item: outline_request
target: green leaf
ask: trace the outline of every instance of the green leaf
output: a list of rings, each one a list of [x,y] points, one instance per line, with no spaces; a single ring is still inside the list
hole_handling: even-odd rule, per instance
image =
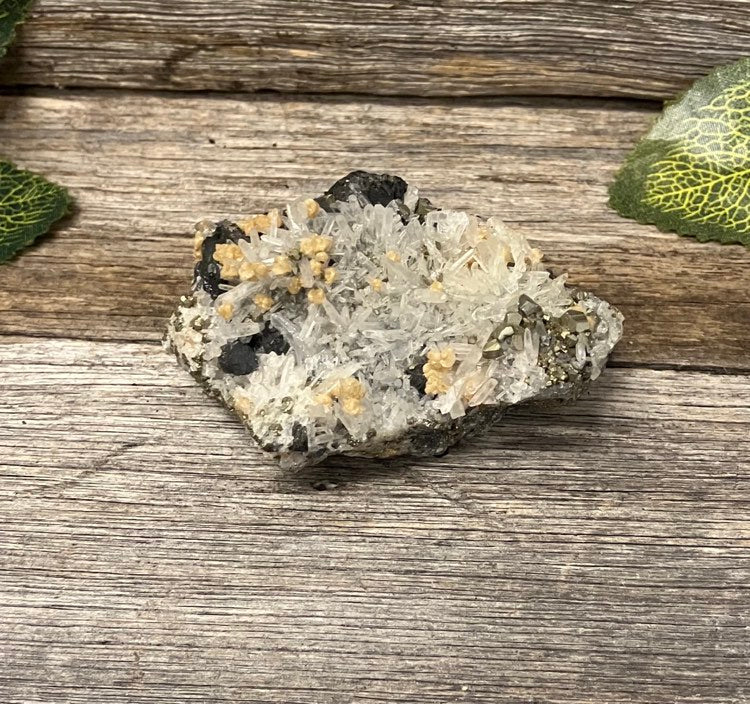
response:
[[[22,22],[33,0],[0,0],[0,58],[4,55],[8,46],[13,40],[16,25]]]
[[[699,241],[739,242],[750,246],[750,58],[717,69],[708,76],[699,80],[680,98],[666,106],[661,116],[628,157],[610,188],[610,205],[621,214],[647,224],[654,224],[662,229],[696,237]]]
[[[53,223],[67,213],[71,201],[65,189],[33,173],[19,169],[9,162],[0,162],[0,262],[5,261],[16,252],[33,241],[48,230]]]

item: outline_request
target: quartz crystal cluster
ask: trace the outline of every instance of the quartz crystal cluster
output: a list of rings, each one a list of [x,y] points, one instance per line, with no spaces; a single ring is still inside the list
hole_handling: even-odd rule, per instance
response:
[[[399,177],[357,171],[337,181],[322,197],[298,199],[285,207],[233,222],[199,222],[195,234],[195,272],[192,292],[182,298],[170,321],[165,343],[187,369],[241,418],[258,444],[286,466],[314,463],[334,453],[378,457],[440,454],[464,436],[489,428],[510,406],[532,401],[572,400],[600,373],[622,332],[622,316],[604,300],[565,286],[565,276],[554,277],[541,265],[542,253],[497,220],[437,208]]]

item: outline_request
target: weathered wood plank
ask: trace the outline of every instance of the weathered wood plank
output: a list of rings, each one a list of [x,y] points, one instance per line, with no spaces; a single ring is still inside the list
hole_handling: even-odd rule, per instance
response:
[[[354,0],[267,0],[252,3],[224,0],[220,5],[204,0],[163,0],[154,4],[132,0],[40,0],[2,72],[2,81],[18,84],[244,91],[351,92],[414,96],[541,94],[669,98],[715,66],[747,55],[750,26],[749,0],[717,0],[709,4],[695,0],[617,0],[475,0],[424,2],[358,2]]]
[[[42,341],[0,346],[0,602],[2,606],[0,691],[3,702],[244,702],[289,704],[501,702],[740,702],[750,693],[750,521],[750,381],[747,377],[647,370],[609,370],[578,405],[552,413],[516,412],[488,436],[434,460],[373,462],[339,460],[311,470],[288,474],[263,461],[238,423],[201,393],[191,378],[155,345]]]
[[[704,245],[619,218],[606,207],[606,187],[619,163],[653,115],[649,110],[595,103],[471,101],[465,103],[403,102],[374,103],[348,99],[302,100],[281,98],[253,99],[97,94],[63,96],[8,96],[0,98],[0,143],[7,155],[70,186],[80,211],[65,229],[2,268],[0,283],[0,333],[110,340],[158,340],[177,296],[186,289],[191,272],[191,224],[205,216],[216,218],[256,210],[301,193],[317,193],[354,167],[402,173],[443,205],[502,216],[541,245],[553,270],[570,272],[572,282],[590,288],[620,307],[626,315],[626,337],[614,357],[618,362],[750,369],[749,254],[743,247]]]

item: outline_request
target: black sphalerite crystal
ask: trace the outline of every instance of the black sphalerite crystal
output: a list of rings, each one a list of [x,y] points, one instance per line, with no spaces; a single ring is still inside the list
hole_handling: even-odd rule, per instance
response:
[[[264,354],[275,353],[281,355],[286,354],[289,350],[289,344],[280,332],[267,323],[262,330],[254,335],[240,338],[228,342],[223,346],[219,359],[219,366],[226,373],[236,375],[249,374],[256,370],[259,364],[258,354]]]
[[[257,351],[266,354],[273,352],[280,355],[285,354],[289,351],[290,347],[288,342],[280,332],[268,322],[261,331],[251,337],[252,343]]]
[[[217,244],[224,244],[228,242],[236,243],[243,239],[248,239],[240,228],[230,221],[225,220],[218,223],[213,233],[204,240],[201,247],[201,260],[195,265],[194,276],[200,280],[201,287],[215,299],[223,290],[219,287],[222,282],[221,275],[221,265],[213,259]]]
[[[423,368],[427,358],[423,356],[417,362],[414,366],[407,370],[407,375],[410,381],[411,386],[417,390],[420,394],[424,395],[426,387],[427,379],[424,373]]]
[[[290,447],[291,450],[297,452],[307,452],[309,443],[307,432],[303,425],[297,422],[296,421],[292,427],[292,443]]]
[[[368,203],[386,205],[393,201],[403,201],[407,188],[407,183],[400,177],[387,174],[378,174],[359,170],[352,172],[337,181],[321,196],[315,199],[325,210],[330,211],[333,203],[342,201],[346,202],[352,194],[357,197],[363,205]]]
[[[257,353],[252,344],[252,337],[243,337],[226,343],[223,347],[220,354],[218,362],[219,366],[224,372],[234,375],[240,375],[249,374],[255,371],[258,367]]]

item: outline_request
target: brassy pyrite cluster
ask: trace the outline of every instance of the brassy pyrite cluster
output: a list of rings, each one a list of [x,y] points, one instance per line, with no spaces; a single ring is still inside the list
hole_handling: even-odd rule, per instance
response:
[[[284,467],[317,462],[334,453],[375,457],[440,454],[462,437],[489,428],[508,407],[528,401],[572,400],[601,372],[622,331],[622,315],[594,295],[566,287],[564,276],[554,277],[541,266],[541,253],[496,220],[438,208],[399,177],[356,171],[336,182],[326,193],[235,222],[200,222],[195,232],[195,272],[192,292],[182,298],[170,321],[165,344],[193,374],[239,416],[262,449],[278,458]]]

